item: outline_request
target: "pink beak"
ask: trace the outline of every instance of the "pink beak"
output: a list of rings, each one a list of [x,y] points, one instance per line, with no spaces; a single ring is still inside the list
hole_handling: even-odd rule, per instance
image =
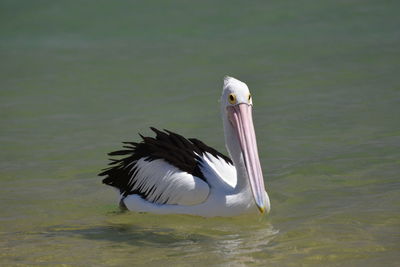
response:
[[[241,103],[233,106],[228,106],[228,117],[236,132],[241,148],[253,196],[256,204],[261,213],[264,213],[266,209],[268,209],[267,205],[266,192],[265,192],[263,176],[259,158],[255,134],[252,117],[252,105]]]

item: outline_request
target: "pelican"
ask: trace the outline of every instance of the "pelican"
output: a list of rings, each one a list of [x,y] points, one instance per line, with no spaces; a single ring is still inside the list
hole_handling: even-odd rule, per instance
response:
[[[109,153],[110,156],[124,156],[118,159],[111,159],[110,166],[102,171],[99,175],[104,176],[103,183],[118,189],[120,206],[132,211],[162,214],[187,214],[207,217],[222,216],[233,216],[246,213],[270,212],[270,201],[264,186],[264,181],[259,159],[252,117],[253,100],[247,85],[243,82],[231,77],[225,76],[220,104],[226,145],[230,158],[194,138],[187,138],[167,130],[161,131],[151,127],[155,133],[155,137],[145,137],[141,135],[142,142],[124,142],[124,149]]]

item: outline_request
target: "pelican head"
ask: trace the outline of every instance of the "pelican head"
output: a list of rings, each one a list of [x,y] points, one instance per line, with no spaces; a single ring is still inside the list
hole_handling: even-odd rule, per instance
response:
[[[252,105],[253,107],[252,97],[246,84],[232,77],[225,77],[224,82],[223,90],[221,98],[221,111],[224,125],[226,146],[233,160],[238,173],[238,179],[248,179],[254,199],[256,205],[261,213],[269,212],[270,208],[269,198],[265,190],[263,176],[259,158],[255,134],[252,117]],[[242,173],[243,177],[239,177],[239,173]]]

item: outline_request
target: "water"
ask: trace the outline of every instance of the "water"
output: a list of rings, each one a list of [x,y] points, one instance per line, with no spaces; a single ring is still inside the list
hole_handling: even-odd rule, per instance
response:
[[[302,1],[224,1],[201,1],[121,1],[117,3],[106,1],[0,1],[0,8],[0,215],[0,266],[39,265],[106,266],[139,265],[296,266],[398,266],[400,243],[400,120],[400,41],[399,3],[392,1]],[[119,142],[137,139],[137,133],[150,134],[149,126],[171,129],[189,137],[197,137],[225,153],[218,103],[223,77],[226,73],[247,82],[254,97],[254,116],[266,186],[271,199],[272,211],[268,217],[202,218],[187,216],[162,216],[119,212],[114,192],[102,184],[96,175],[107,163],[106,153],[119,148]]]

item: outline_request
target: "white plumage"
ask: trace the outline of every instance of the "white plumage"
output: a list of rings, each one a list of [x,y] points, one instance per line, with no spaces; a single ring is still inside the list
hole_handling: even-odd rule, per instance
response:
[[[171,165],[160,160],[144,163],[143,159],[137,164],[138,168],[142,167],[143,171],[138,171],[137,179],[146,184],[144,190],[149,190],[153,184],[167,197],[172,197],[165,203],[152,201],[159,193],[153,192],[147,200],[137,195],[133,194],[126,197],[121,196],[126,206],[129,210],[162,214],[169,214],[169,213],[198,215],[207,217],[218,216],[232,216],[245,213],[252,213],[257,212],[256,208],[250,209],[255,206],[250,188],[236,188],[237,182],[235,167],[221,159],[206,152],[206,156],[202,156],[200,165],[202,171],[207,178],[209,185],[199,178],[185,172],[181,172]],[[147,179],[147,175],[153,175],[151,179]]]
[[[136,177],[137,181],[138,181],[133,188],[134,189],[142,188],[144,194],[148,195],[147,200],[148,201],[158,204],[194,205],[204,202],[207,198],[210,190],[208,184],[203,181],[199,178],[182,171],[171,165],[161,159],[151,161],[147,161],[142,158],[135,163],[132,169],[136,171],[132,172],[132,177]],[[130,184],[134,181],[131,177]]]

